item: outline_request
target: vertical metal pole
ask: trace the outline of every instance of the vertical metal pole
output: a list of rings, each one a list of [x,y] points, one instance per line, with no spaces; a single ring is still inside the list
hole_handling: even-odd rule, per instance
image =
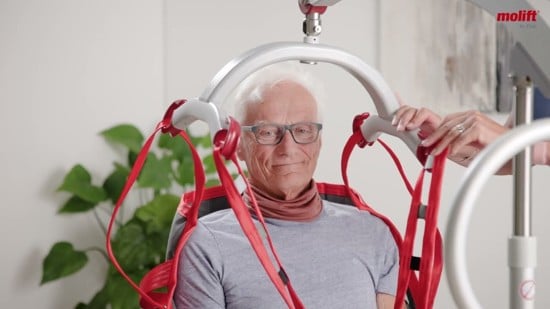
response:
[[[521,309],[534,309],[535,287],[534,270],[536,266],[536,238],[532,236],[531,219],[531,146],[527,148],[513,158],[513,183],[514,189],[513,234],[509,241],[509,250],[508,254],[510,271],[510,308]],[[516,94],[515,115],[515,125],[530,124],[533,113],[533,84],[529,77],[515,76],[514,81]]]
[[[531,225],[531,146],[525,149],[513,158],[514,180],[514,235],[519,236],[531,236],[532,232]],[[533,86],[528,77],[515,77],[516,98],[515,111],[515,126],[531,123],[533,112]]]

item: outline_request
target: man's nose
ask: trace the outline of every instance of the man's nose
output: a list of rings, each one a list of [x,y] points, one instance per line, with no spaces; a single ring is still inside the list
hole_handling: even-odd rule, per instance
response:
[[[287,129],[285,129],[281,142],[280,141],[279,145],[283,145],[286,147],[290,146],[293,144],[295,144],[295,142],[291,134],[291,131]]]

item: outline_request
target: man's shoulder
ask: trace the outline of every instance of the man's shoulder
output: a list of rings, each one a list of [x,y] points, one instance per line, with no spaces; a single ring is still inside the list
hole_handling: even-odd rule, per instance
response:
[[[348,220],[361,222],[370,225],[374,225],[383,227],[387,227],[387,223],[378,216],[370,212],[365,210],[361,210],[355,206],[328,201],[324,201],[324,205],[325,211],[329,217],[333,217]]]
[[[230,207],[229,209],[225,209],[219,210],[203,216],[199,218],[199,225],[207,229],[212,230],[220,230],[231,229],[240,226],[233,211]]]
[[[323,200],[323,204],[326,212],[329,214],[345,216],[351,216],[355,217],[359,216],[369,218],[374,216],[369,212],[364,210],[360,210],[357,206],[353,205],[344,204],[327,200]]]

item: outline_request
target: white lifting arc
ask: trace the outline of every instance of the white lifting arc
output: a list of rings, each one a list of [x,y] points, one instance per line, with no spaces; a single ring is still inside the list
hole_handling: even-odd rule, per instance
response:
[[[468,276],[466,264],[466,241],[468,228],[475,201],[478,197],[484,184],[502,165],[515,155],[527,147],[543,140],[550,140],[550,119],[535,120],[530,124],[516,127],[500,137],[478,154],[467,170],[460,184],[452,204],[445,236],[445,267],[448,281],[452,295],[459,308],[477,309],[482,307],[475,295]]]
[[[174,112],[173,124],[181,129],[197,119],[201,119],[207,121],[212,131],[226,126],[226,120],[222,114],[218,123],[208,116],[203,114],[205,106],[194,107],[201,102],[211,105],[206,109],[216,110],[210,114],[216,114],[220,111],[219,107],[241,81],[254,72],[268,65],[284,61],[295,60],[330,63],[339,66],[355,77],[367,91],[373,100],[378,114],[386,123],[390,121],[393,114],[399,107],[396,97],[379,72],[368,65],[358,57],[340,49],[326,45],[294,42],[279,42],[262,45],[254,48],[235,58],[225,65],[214,77],[199,98],[190,101]],[[383,132],[402,138],[411,150],[416,153],[416,148],[419,142],[416,132],[397,132],[394,126],[378,124],[367,126],[368,120],[362,128],[363,134],[370,140],[375,137],[377,132]],[[376,132],[365,132],[368,130],[376,130]]]

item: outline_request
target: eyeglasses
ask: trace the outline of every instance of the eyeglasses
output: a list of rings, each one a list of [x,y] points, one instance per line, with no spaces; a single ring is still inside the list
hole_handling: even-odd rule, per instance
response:
[[[319,132],[322,128],[322,124],[311,122],[302,122],[288,125],[272,124],[262,124],[250,126],[241,126],[242,130],[249,131],[253,133],[257,142],[263,145],[276,145],[281,142],[287,129],[290,132],[293,139],[297,144],[307,144],[312,143],[318,139]]]

